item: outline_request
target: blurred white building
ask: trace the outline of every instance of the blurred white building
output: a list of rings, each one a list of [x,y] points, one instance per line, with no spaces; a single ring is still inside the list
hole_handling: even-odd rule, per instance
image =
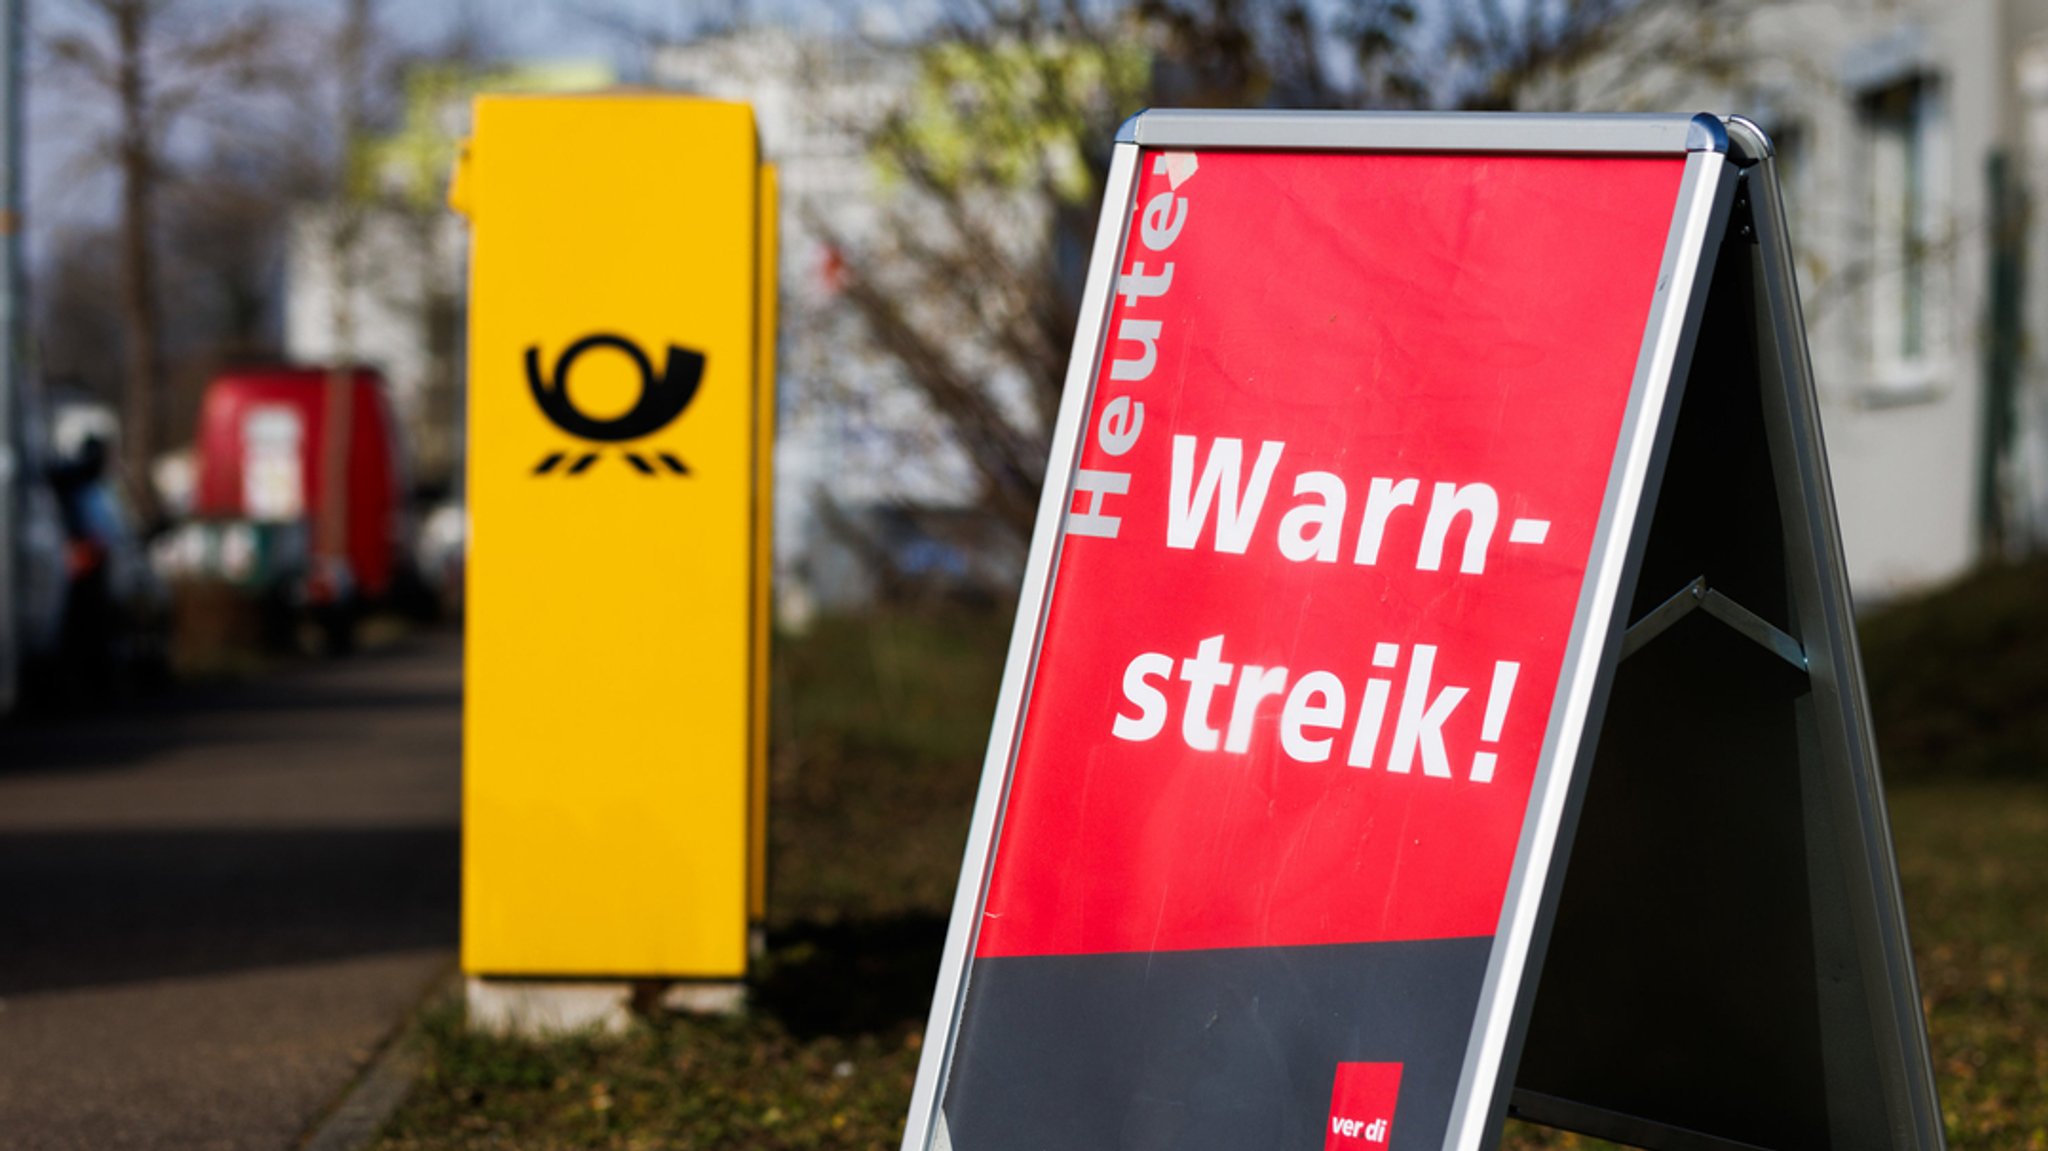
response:
[[[2038,0],[1834,0],[1689,4],[1650,0],[1599,54],[1543,76],[1523,90],[1521,105],[1532,110],[1736,112],[1760,122],[1777,144],[1851,581],[1859,600],[1877,600],[1953,578],[1980,560],[1997,540],[2009,550],[2048,543],[2048,233],[2040,207],[2048,184],[2048,4]]]

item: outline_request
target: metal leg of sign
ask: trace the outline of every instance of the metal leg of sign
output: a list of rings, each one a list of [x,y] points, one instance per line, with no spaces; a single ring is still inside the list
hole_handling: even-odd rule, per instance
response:
[[[1511,1114],[1636,1145],[1659,1149],[1942,1148],[1942,1131],[1871,738],[1836,525],[1768,142],[1738,121],[1730,135],[1751,163],[1716,269],[1628,617],[1635,622],[1623,643],[1522,1048]]]
[[[1943,1147],[1943,1129],[1918,986],[1908,942],[1890,828],[1879,774],[1832,490],[1821,445],[1818,416],[1781,197],[1767,158],[1754,181],[1752,216],[1757,239],[1757,282],[1768,323],[1760,325],[1773,452],[1788,480],[1779,482],[1783,519],[1797,530],[1788,533],[1796,611],[1802,620],[1814,688],[1816,752],[1833,768],[1823,776],[1831,824],[1849,838],[1835,856],[1851,865],[1849,916],[1857,959],[1866,976],[1864,1006],[1884,1088],[1885,1118],[1896,1146]],[[1735,130],[1769,148],[1749,125],[1737,123]]]
[[[1043,611],[1055,574],[1060,526],[1070,511],[1066,499],[1077,462],[1111,304],[1110,277],[1092,273],[1081,303],[1074,347],[1063,392],[1010,646],[962,865],[962,877],[950,916],[948,941],[937,980],[925,1036],[937,1048],[920,1061],[901,1147],[906,1151],[951,1151],[951,1139],[943,1107],[945,1070],[950,1061],[968,981],[969,960],[1014,757],[1018,721],[1025,707],[1043,625]],[[1112,269],[1124,239],[1137,175],[1138,148],[1122,142],[1114,150],[1091,260],[1091,269]]]

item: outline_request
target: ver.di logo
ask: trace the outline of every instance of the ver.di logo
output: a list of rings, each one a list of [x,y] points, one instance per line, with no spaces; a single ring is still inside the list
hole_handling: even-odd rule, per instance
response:
[[[551,376],[543,376],[539,346],[528,347],[524,358],[530,391],[543,414],[560,430],[584,440],[611,444],[643,438],[662,430],[684,411],[697,393],[706,358],[700,353],[670,343],[662,373],[657,377],[650,359],[637,344],[621,336],[601,332],[584,337],[567,347],[555,362]],[[596,348],[611,348],[627,354],[639,371],[641,390],[631,410],[610,419],[596,419],[574,406],[567,384],[573,364],[582,354]],[[688,467],[670,452],[648,453],[674,475],[688,475]],[[639,452],[624,451],[623,458],[643,475],[657,475],[653,462]],[[598,451],[584,451],[567,468],[564,475],[578,476],[598,460]],[[534,475],[550,475],[568,456],[568,452],[553,452],[535,466]]]

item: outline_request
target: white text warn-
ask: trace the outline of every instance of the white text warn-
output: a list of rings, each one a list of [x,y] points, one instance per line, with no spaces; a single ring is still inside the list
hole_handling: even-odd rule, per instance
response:
[[[1248,476],[1244,474],[1244,442],[1231,437],[1215,437],[1198,468],[1198,439],[1180,434],[1173,439],[1168,509],[1167,546],[1193,550],[1208,541],[1218,553],[1245,554],[1257,531],[1286,443],[1263,441]],[[1439,571],[1453,530],[1463,521],[1462,547],[1454,565],[1461,574],[1483,574],[1500,515],[1500,501],[1493,487],[1485,483],[1436,482],[1430,487],[1426,506],[1416,507],[1423,491],[1420,478],[1370,477],[1349,557],[1355,565],[1378,565],[1391,520],[1405,508],[1423,517],[1413,564],[1418,571]],[[1349,496],[1344,480],[1329,471],[1301,471],[1292,481],[1293,505],[1280,517],[1275,538],[1281,555],[1290,561],[1335,563],[1341,556]],[[1548,536],[1549,521],[1521,517],[1509,526],[1508,543],[1541,545]]]
[[[1444,729],[1471,691],[1466,686],[1433,686],[1437,647],[1421,643],[1410,647],[1398,699],[1394,700],[1394,677],[1367,676],[1354,714],[1343,678],[1321,669],[1294,676],[1287,667],[1238,666],[1224,660],[1225,635],[1201,639],[1194,655],[1177,660],[1165,653],[1145,652],[1129,661],[1121,684],[1127,709],[1116,713],[1111,734],[1124,741],[1147,742],[1164,732],[1176,701],[1181,707],[1179,734],[1190,750],[1246,754],[1262,721],[1261,702],[1282,697],[1277,717],[1280,747],[1286,756],[1304,764],[1330,761],[1340,737],[1349,736],[1344,762],[1355,769],[1382,766],[1391,773],[1410,773],[1419,761],[1424,776],[1454,777]],[[1519,671],[1518,661],[1495,661],[1477,741],[1465,777],[1474,782],[1491,782],[1498,754],[1487,747],[1499,741]],[[1391,672],[1401,663],[1401,645],[1378,643],[1370,659],[1373,668]],[[1383,758],[1378,752],[1390,702],[1394,703],[1393,729]],[[1215,720],[1218,689],[1227,689],[1230,699],[1220,728]],[[1175,678],[1187,686],[1172,699],[1167,694]]]

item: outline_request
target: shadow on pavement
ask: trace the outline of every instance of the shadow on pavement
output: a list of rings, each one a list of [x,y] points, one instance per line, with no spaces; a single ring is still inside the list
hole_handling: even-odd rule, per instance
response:
[[[260,680],[175,687],[124,707],[0,724],[0,996],[452,947],[457,937],[459,878],[460,637],[429,633],[345,661],[285,664]]]
[[[189,976],[423,948],[453,947],[457,930],[459,834],[456,829],[285,829],[250,831],[27,832],[0,834],[0,995],[178,976]]]
[[[244,681],[173,684],[135,699],[108,702],[91,707],[36,711],[0,719],[0,778],[22,772],[109,770],[136,765],[189,745],[263,742],[275,739],[275,731],[257,725],[238,731],[224,729],[221,720],[237,717],[278,720],[295,715],[306,725],[295,730],[308,737],[344,727],[358,713],[460,713],[461,685],[445,677],[417,678],[416,668],[459,662],[459,632],[426,632],[376,651],[330,661],[284,659],[263,674]]]

